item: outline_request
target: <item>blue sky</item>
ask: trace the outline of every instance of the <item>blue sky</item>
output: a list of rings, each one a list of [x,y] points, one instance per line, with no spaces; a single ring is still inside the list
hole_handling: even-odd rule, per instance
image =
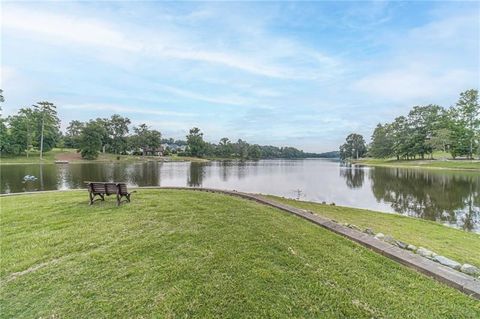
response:
[[[480,4],[476,2],[417,1],[413,2],[164,2],[71,2],[1,2],[1,84],[6,100],[3,106],[3,116],[40,100],[49,100],[57,105],[63,128],[73,119],[85,120],[117,113],[130,118],[134,124],[146,123],[167,137],[182,138],[192,126],[201,127],[208,141],[217,142],[221,137],[242,138],[252,143],[295,146],[308,151],[336,150],[347,134],[355,131],[369,137],[376,124],[406,113],[414,105],[433,103],[448,106],[454,104],[460,91],[479,87],[480,65]]]

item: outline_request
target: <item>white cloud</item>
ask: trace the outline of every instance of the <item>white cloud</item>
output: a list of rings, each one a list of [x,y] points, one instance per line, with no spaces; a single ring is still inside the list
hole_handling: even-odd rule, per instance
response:
[[[393,101],[412,101],[419,100],[423,101],[428,99],[448,97],[452,92],[456,95],[460,92],[468,88],[472,84],[472,80],[478,75],[474,72],[470,72],[463,70],[445,70],[439,74],[419,68],[413,67],[394,69],[372,74],[365,77],[354,84],[354,88],[362,92],[378,97],[386,98]]]
[[[2,18],[2,28],[11,29],[23,31],[29,34],[33,33],[40,34],[56,40],[103,47],[107,47],[136,52],[141,49],[141,45],[131,41],[123,34],[107,23],[92,19],[66,15],[54,14],[45,12],[19,9],[9,7],[3,9]]]
[[[136,106],[126,106],[110,104],[94,103],[84,103],[82,104],[68,104],[62,105],[62,108],[73,110],[82,110],[103,111],[107,110],[124,114],[136,114],[151,115],[164,116],[166,115],[171,116],[188,117],[192,117],[196,114],[160,110],[156,109],[151,109],[139,108]]]
[[[242,97],[238,96],[226,96],[214,97],[201,94],[187,90],[171,86],[165,85],[159,85],[158,87],[163,90],[170,93],[174,94],[178,96],[185,97],[191,99],[203,101],[213,103],[215,104],[245,106],[251,104],[248,100]]]
[[[131,30],[127,24],[124,31],[116,25],[92,18],[85,18],[80,15],[71,15],[30,10],[10,6],[3,9],[2,20],[2,26],[6,32],[12,31],[21,31],[25,35],[34,37],[38,39],[40,35],[46,40],[63,45],[67,42],[99,48],[118,50],[148,56],[166,59],[176,59],[215,64],[243,71],[251,74],[282,79],[313,79],[324,76],[329,72],[338,72],[338,63],[336,59],[284,39],[266,36],[256,41],[272,46],[271,51],[265,52],[261,47],[254,50],[232,52],[224,49],[216,50],[202,48],[207,38],[200,36],[196,38],[191,35],[191,29],[176,29],[173,33],[164,28],[160,31],[153,33],[149,30],[139,29]],[[283,59],[288,58],[293,67],[281,62],[275,62],[277,58]],[[295,60],[309,64],[295,66]],[[250,40],[238,38],[240,42]],[[118,52],[111,52],[115,57]],[[94,50],[91,54],[98,54]]]
[[[421,26],[408,30],[403,34],[394,33],[384,39],[391,46],[391,54],[385,55],[382,59],[371,64],[377,70],[365,74],[351,85],[358,92],[365,93],[375,98],[379,97],[393,102],[414,103],[442,103],[455,97],[462,91],[471,88],[478,88],[480,69],[479,49],[480,41],[480,20],[478,20],[478,12],[456,12],[443,15]]]
[[[453,15],[440,19],[435,20],[419,27],[410,30],[408,37],[419,42],[428,44],[437,43],[444,45],[457,45],[460,41],[463,45],[468,44],[478,47],[480,27],[479,10],[476,11]]]
[[[0,65],[0,88],[4,90],[3,94],[5,101],[2,107],[2,115],[9,115],[17,111],[21,107],[27,106],[34,102],[27,97],[41,91],[40,84],[30,77],[26,76],[20,72],[16,67],[12,67],[8,65]]]

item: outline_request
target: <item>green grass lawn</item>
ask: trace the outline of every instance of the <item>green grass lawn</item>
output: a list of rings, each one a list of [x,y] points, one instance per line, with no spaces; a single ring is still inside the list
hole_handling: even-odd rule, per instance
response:
[[[471,170],[480,170],[480,160],[405,160],[383,159],[362,159],[353,162],[356,163],[372,166],[399,167],[410,167],[431,168],[448,169]]]
[[[416,167],[427,168],[448,169],[471,170],[480,170],[480,160],[465,160],[461,159],[457,160],[453,160],[450,154],[445,152],[434,152],[433,157],[435,159],[428,159],[428,155],[424,160],[419,159],[415,160],[398,160],[395,158],[380,159],[376,158],[366,158],[352,161],[355,163],[363,164],[371,166],[400,167]]]
[[[46,163],[53,163],[57,155],[65,153],[74,153],[77,151],[73,149],[56,149],[56,148],[52,150],[44,153],[42,162],[40,159],[40,152],[36,151],[30,152],[29,156],[24,155],[12,156],[6,156],[4,155],[0,157],[0,164],[19,164]]]
[[[389,234],[399,240],[418,246],[422,246],[444,256],[449,257],[462,263],[469,263],[475,265],[480,266],[480,235],[473,233],[455,229],[444,226],[435,222],[403,216],[395,214],[390,214],[361,209],[327,205],[309,202],[300,201],[282,198],[274,196],[267,196],[281,202],[296,207],[309,210],[321,216],[335,220],[341,223],[348,223],[356,225],[363,229],[368,228],[373,229],[376,233],[380,232],[386,235]]]
[[[69,149],[67,148],[61,149],[56,148],[43,154],[43,159],[40,161],[40,153],[36,151],[31,152],[28,157],[26,155],[8,156],[4,156],[0,157],[0,164],[6,165],[11,164],[25,164],[48,163],[54,163],[55,161],[64,159],[72,163],[101,162],[134,162],[157,161],[161,160],[172,161],[207,162],[210,160],[200,158],[192,157],[166,156],[162,157],[154,156],[126,155],[119,155],[107,153],[103,153],[99,154],[98,158],[94,160],[85,160],[81,158],[76,149]]]
[[[1,205],[0,318],[53,317],[96,318],[100,317],[149,318],[197,317],[202,318],[300,317],[320,318],[480,318],[480,303],[470,297],[392,261],[340,236],[297,217],[253,202],[218,194],[172,190],[141,190],[133,196],[133,202],[116,208],[114,198],[88,207],[86,191],[80,191],[1,197]]]

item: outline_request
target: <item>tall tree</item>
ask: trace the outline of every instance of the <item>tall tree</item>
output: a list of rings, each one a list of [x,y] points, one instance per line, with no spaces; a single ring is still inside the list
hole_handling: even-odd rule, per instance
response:
[[[56,106],[52,103],[46,101],[42,101],[37,103],[38,104],[33,105],[35,114],[37,119],[37,130],[41,134],[38,134],[40,150],[40,159],[42,159],[44,150],[48,151],[54,147],[59,131],[60,121],[57,115]]]
[[[126,136],[129,131],[128,125],[131,123],[130,119],[121,116],[117,114],[111,116],[109,123],[109,131],[111,142],[111,148],[114,153],[117,154],[125,152],[127,145],[127,140]]]
[[[476,147],[476,138],[480,131],[480,110],[478,94],[478,90],[473,89],[462,92],[456,106],[452,111],[453,119],[453,134],[456,139],[457,144],[455,148],[460,155],[465,152],[465,145],[467,149],[466,155],[472,158]]]
[[[374,131],[372,135],[372,141],[369,148],[368,152],[370,156],[377,158],[386,158],[392,156],[393,152],[393,141],[390,130],[388,124],[384,125],[378,124]]]
[[[191,129],[190,129],[189,133],[186,137],[187,141],[188,152],[190,156],[194,156],[201,157],[204,155],[205,147],[205,143],[203,139],[203,134],[200,130],[199,128],[195,127]]]
[[[85,126],[85,123],[77,120],[72,120],[69,124],[66,130],[65,141],[65,145],[66,147],[75,148],[80,148],[81,136],[83,130]]]
[[[102,148],[102,139],[105,134],[105,128],[100,122],[91,120],[87,123],[83,129],[81,134],[80,145],[80,151],[82,158],[87,159],[95,159],[98,157],[99,153]]]
[[[6,123],[6,119],[0,117],[0,155],[2,155],[9,152],[10,141],[9,140],[9,132]]]
[[[94,120],[96,121],[98,125],[103,127],[104,128],[103,133],[101,140],[102,140],[102,145],[101,149],[102,153],[106,153],[107,148],[111,148],[110,147],[112,141],[111,136],[111,127],[110,122],[108,118],[98,118]]]
[[[20,154],[26,152],[27,158],[29,154],[29,151],[32,147],[32,141],[34,138],[34,133],[35,121],[34,117],[33,110],[29,108],[21,108],[17,114],[12,116],[8,117],[7,121],[10,128],[7,133],[9,135],[4,138],[7,140],[7,145],[5,145],[4,151],[7,153],[16,154]]]
[[[411,131],[406,117],[402,116],[396,118],[390,126],[389,124],[389,129],[392,135],[393,143],[393,152],[397,159],[404,158],[408,158],[413,156],[413,141]]]
[[[260,159],[262,156],[262,152],[261,147],[257,144],[253,144],[255,145],[250,145],[248,149],[248,158],[258,160],[256,159]]]
[[[340,148],[340,155],[342,159],[352,158],[357,159],[365,155],[367,151],[366,143],[362,135],[354,133],[347,136],[346,141]]]
[[[434,131],[440,127],[440,114],[442,114],[443,110],[439,105],[428,105],[426,106],[416,106],[409,112],[407,122],[410,140],[411,143],[409,151],[414,155],[419,154],[423,160],[425,154],[432,154],[433,150],[428,141],[433,135]]]
[[[248,156],[249,145],[247,142],[240,139],[237,139],[239,140],[235,143],[234,147],[236,155],[241,159],[245,159],[249,157]]]
[[[226,158],[230,157],[234,151],[233,148],[233,146],[229,139],[226,137],[225,137],[221,139],[218,145],[218,152],[217,152],[219,156]]]

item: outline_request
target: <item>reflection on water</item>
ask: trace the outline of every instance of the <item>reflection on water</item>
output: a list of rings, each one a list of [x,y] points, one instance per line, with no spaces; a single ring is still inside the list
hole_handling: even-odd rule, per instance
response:
[[[361,188],[363,185],[365,177],[365,169],[361,167],[345,164],[343,164],[343,169],[340,170],[340,175],[345,178],[346,183],[348,187],[353,189],[357,188]]]
[[[387,169],[375,169],[370,171],[372,191],[376,199],[389,203],[395,212],[425,219],[441,221],[448,224],[456,224],[465,229],[472,229],[479,223],[480,215],[480,196],[479,192],[480,174],[461,174],[449,172],[443,172],[428,170],[391,168]]]
[[[303,200],[334,202],[339,205],[358,207],[387,212],[396,212],[402,214],[440,222],[447,225],[480,232],[480,173],[468,172],[451,172],[439,170],[428,170],[397,168],[374,168],[341,166],[338,162],[318,159],[303,160],[224,161],[204,163],[173,162],[169,163],[155,162],[122,164],[98,163],[59,165],[52,164],[38,165],[7,165],[1,166],[0,188],[2,193],[30,191],[81,188],[85,186],[83,181],[125,181],[131,186],[180,186],[221,188],[241,191],[271,194],[293,198],[301,196]],[[34,175],[38,180],[23,182],[24,175]]]

